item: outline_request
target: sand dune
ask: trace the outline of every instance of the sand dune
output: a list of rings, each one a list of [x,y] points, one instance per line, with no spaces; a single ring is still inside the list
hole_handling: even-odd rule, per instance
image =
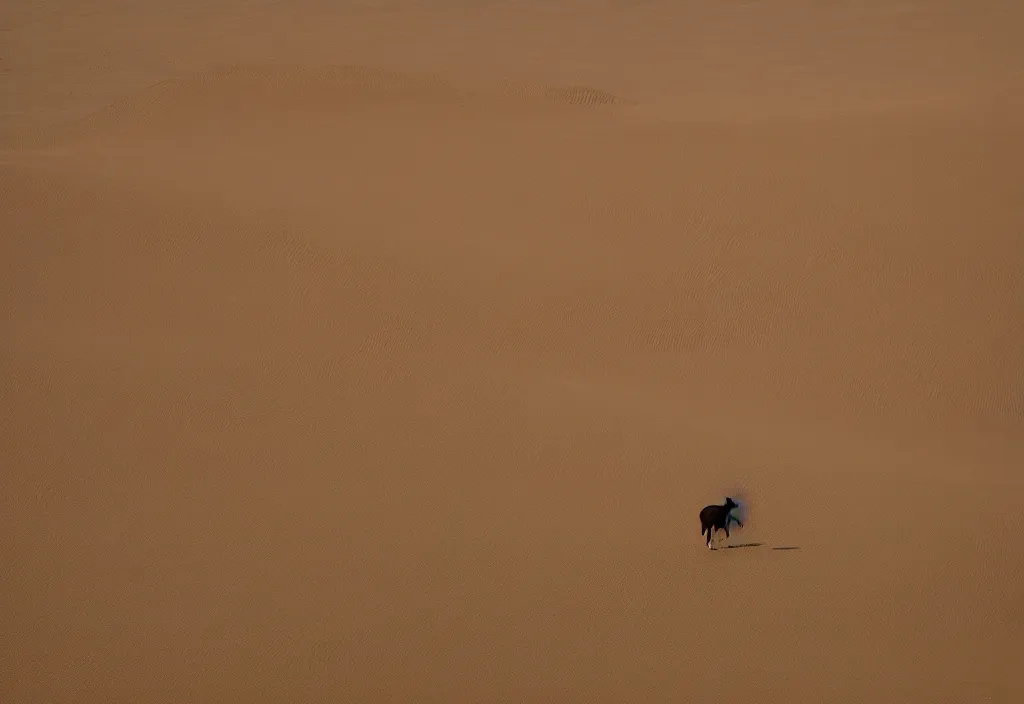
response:
[[[5,9],[0,137],[4,398],[2,700],[22,702],[704,701],[722,695],[747,701],[1016,702],[1024,693],[1017,660],[1023,647],[1024,325],[1021,57],[1011,30],[1022,18],[1009,4],[946,2],[519,3],[514,6],[219,2]],[[726,550],[706,550],[696,513],[728,494],[742,496],[751,511]]]

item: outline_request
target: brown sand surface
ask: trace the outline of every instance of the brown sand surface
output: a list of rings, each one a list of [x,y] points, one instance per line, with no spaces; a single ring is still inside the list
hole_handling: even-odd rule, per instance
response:
[[[1024,6],[1004,0],[637,0],[295,2],[69,2],[7,2],[0,11],[0,285],[2,307],[0,699],[5,702],[699,702],[1024,702],[1024,85]],[[749,502],[748,523],[714,553],[704,547],[696,514],[730,491]]]

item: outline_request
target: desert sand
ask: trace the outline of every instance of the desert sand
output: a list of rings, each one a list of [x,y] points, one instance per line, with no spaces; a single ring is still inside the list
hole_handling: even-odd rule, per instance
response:
[[[1024,87],[1023,6],[1004,0],[784,0],[245,2],[227,0],[122,2],[7,2],[0,13],[0,196],[3,368],[0,700],[13,703],[352,702],[1024,702]],[[710,552],[700,536],[697,512],[729,494],[744,499],[748,521]]]

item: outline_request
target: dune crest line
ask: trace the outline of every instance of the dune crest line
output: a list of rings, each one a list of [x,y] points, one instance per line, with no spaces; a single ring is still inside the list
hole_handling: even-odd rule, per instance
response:
[[[330,65],[315,67],[277,68],[259,65],[230,65],[162,80],[81,117],[40,126],[6,137],[3,147],[9,149],[39,149],[77,141],[108,130],[183,119],[187,116],[230,113],[257,109],[261,111],[286,110],[294,112],[305,110],[343,113],[363,106],[401,104],[464,106],[490,104],[500,109],[501,105],[588,109],[613,106],[631,106],[635,102],[594,87],[578,85],[552,85],[513,80],[498,80],[486,82],[456,82],[440,74],[414,71],[401,71],[365,65]]]

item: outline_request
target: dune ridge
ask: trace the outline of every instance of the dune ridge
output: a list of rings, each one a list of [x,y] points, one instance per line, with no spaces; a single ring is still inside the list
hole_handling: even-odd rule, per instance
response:
[[[46,148],[86,138],[97,132],[140,124],[169,123],[188,118],[209,117],[219,112],[274,111],[285,110],[289,112],[318,111],[337,114],[369,105],[416,105],[421,109],[429,105],[494,105],[498,110],[503,105],[592,107],[636,104],[605,91],[585,86],[552,86],[513,80],[453,82],[442,75],[361,65],[330,65],[287,69],[266,65],[235,65],[162,80],[133,95],[79,118],[21,130],[5,135],[5,148],[17,150]]]

